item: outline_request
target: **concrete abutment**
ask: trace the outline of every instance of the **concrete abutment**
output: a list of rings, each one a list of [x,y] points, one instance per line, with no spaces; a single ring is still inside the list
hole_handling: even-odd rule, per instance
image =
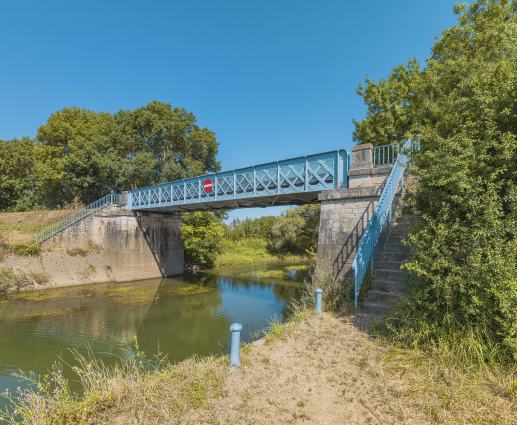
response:
[[[59,250],[67,250],[71,247],[89,250],[101,248],[105,251],[112,276],[115,281],[126,281],[178,275],[183,274],[183,254],[180,217],[175,215],[156,213],[137,213],[127,210],[123,202],[106,207],[79,221],[42,243],[42,249]]]
[[[392,169],[392,165],[373,167],[372,158],[373,147],[370,143],[352,147],[352,163],[348,172],[349,188],[321,192],[318,199],[321,203],[321,210],[317,256],[317,274],[323,274],[330,271],[335,280],[354,279],[352,264],[365,231],[370,221],[385,184]],[[381,233],[381,238],[385,237]]]

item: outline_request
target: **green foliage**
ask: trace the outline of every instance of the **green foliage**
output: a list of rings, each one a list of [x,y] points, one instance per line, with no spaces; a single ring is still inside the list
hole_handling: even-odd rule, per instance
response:
[[[35,257],[40,255],[40,245],[35,245],[32,243],[24,243],[20,244],[14,244],[9,246],[9,248],[12,252],[16,254],[24,257],[28,255],[29,256]]]
[[[114,137],[124,153],[124,174],[123,187],[132,189],[168,181],[178,180],[220,170],[220,164],[216,159],[218,148],[214,132],[196,125],[196,118],[192,112],[188,112],[182,108],[173,108],[170,103],[152,101],[148,105],[138,108],[133,111],[120,111],[114,115]]]
[[[410,231],[411,259],[406,266],[412,277],[408,282],[409,296],[398,313],[400,327],[392,327],[395,337],[410,344],[430,344],[465,335],[465,340],[476,340],[512,356],[517,355],[517,208],[517,166],[515,161],[517,150],[517,8],[516,2],[501,0],[481,0],[470,5],[456,5],[455,11],[459,16],[459,24],[443,32],[434,45],[426,68],[409,79],[390,100],[391,106],[412,110],[408,134],[421,134],[421,152],[414,155],[414,172],[420,182],[406,201],[404,212],[415,215],[414,224]],[[396,124],[386,124],[372,102],[371,110],[377,118],[368,117],[361,125],[375,127],[375,132],[356,132],[358,142],[370,142],[369,134],[398,134],[390,140],[397,141],[401,133],[393,132],[393,128],[405,128],[409,120],[393,115]]]
[[[36,138],[35,155],[35,166],[39,179],[37,187],[37,193],[43,203],[48,207],[55,207],[66,202],[72,202],[76,196],[86,204],[91,203],[108,193],[115,187],[121,173],[123,152],[118,151],[116,142],[111,136],[114,125],[113,117],[108,113],[91,111],[75,107],[63,109],[52,114],[47,120],[46,124],[39,127]]]
[[[406,133],[410,130],[415,119],[415,87],[418,83],[420,75],[420,63],[414,58],[406,64],[395,67],[387,78],[381,79],[378,83],[366,77],[366,87],[360,83],[356,93],[363,97],[368,108],[366,118],[358,122],[354,120],[355,130],[353,134],[353,140],[362,143],[370,143],[376,146],[399,142],[407,138]]]
[[[276,249],[283,249],[291,247],[297,247],[308,250],[314,249],[317,245],[319,232],[320,212],[321,208],[318,203],[313,205],[306,205],[295,208],[291,208],[275,219],[271,231],[272,246]]]
[[[225,238],[235,241],[247,238],[261,238],[269,240],[271,237],[271,230],[275,221],[276,217],[272,216],[265,216],[254,219],[247,218],[243,220],[236,218],[228,225],[226,227],[224,234]]]
[[[20,140],[16,139],[5,141],[0,140],[0,176],[3,176],[0,180],[0,211],[9,212],[30,210],[35,204],[34,195],[32,189],[37,180],[37,176],[33,166],[34,164],[34,141],[25,137]]]
[[[211,212],[194,212],[192,213],[186,213],[182,215],[181,226],[185,262],[206,265],[213,265],[217,257],[218,249],[223,233],[223,226],[220,220]]]
[[[25,211],[39,207],[52,208],[70,203],[77,198],[86,205],[108,194],[173,180],[219,171],[220,166],[216,158],[218,147],[214,132],[196,125],[196,117],[184,109],[173,108],[170,103],[153,101],[147,105],[131,111],[120,111],[114,115],[75,107],[63,109],[52,114],[44,125],[40,126],[34,141],[28,138],[0,141],[0,174],[4,177],[0,182],[0,211]]]

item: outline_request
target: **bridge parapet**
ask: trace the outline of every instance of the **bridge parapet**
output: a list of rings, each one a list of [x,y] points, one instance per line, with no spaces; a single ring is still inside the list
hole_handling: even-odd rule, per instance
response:
[[[276,205],[300,205],[317,202],[318,194],[323,190],[346,188],[348,179],[346,173],[349,167],[349,154],[345,149],[274,162],[162,184],[128,192],[128,209],[134,211],[174,212],[261,207]]]

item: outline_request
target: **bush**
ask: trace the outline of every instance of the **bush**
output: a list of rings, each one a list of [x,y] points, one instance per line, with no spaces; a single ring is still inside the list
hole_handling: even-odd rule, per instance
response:
[[[444,31],[436,40],[426,67],[421,70],[417,61],[410,61],[407,66],[394,68],[390,77],[377,83],[367,79],[367,88],[360,87],[359,92],[368,104],[367,118],[356,125],[355,138],[363,143],[374,142],[376,135],[386,135],[385,142],[401,141],[411,135],[421,135],[420,152],[414,154],[412,173],[418,177],[419,183],[407,200],[403,211],[415,217],[410,233],[411,257],[406,266],[412,277],[407,283],[409,295],[398,311],[395,321],[391,324],[394,338],[413,346],[430,346],[450,340],[460,341],[464,335],[466,347],[475,345],[468,341],[478,341],[488,354],[493,348],[501,351],[503,357],[517,357],[517,161],[517,99],[515,95],[517,86],[517,2],[508,0],[481,0],[454,5],[459,23]]]
[[[24,243],[22,244],[17,244],[11,245],[10,244],[9,249],[16,254],[24,257],[27,255],[35,257],[39,255],[40,255],[40,246],[39,244],[35,245],[31,243]]]
[[[39,285],[47,285],[50,281],[50,276],[48,273],[44,272],[30,272],[29,275],[31,280],[35,283]]]
[[[299,301],[293,301],[290,307],[294,313],[307,310],[314,310],[316,305],[316,297],[315,292],[317,288],[322,289],[322,309],[325,311],[339,311],[355,302],[354,290],[355,286],[354,281],[350,280],[335,281],[331,268],[309,277],[305,282],[305,289]],[[364,298],[367,292],[368,285],[366,281],[361,290],[360,298]],[[369,280],[369,276],[364,280]]]
[[[185,213],[182,217],[181,229],[182,235],[185,262],[206,265],[213,265],[217,257],[219,244],[221,240],[223,232],[223,227],[220,220],[211,212],[194,212],[192,213]]]
[[[29,278],[25,272],[16,273],[9,267],[2,267],[0,270],[0,290],[4,291],[11,289],[15,289],[17,290],[31,285],[32,284]]]
[[[276,218],[271,229],[271,237],[273,248],[278,249],[301,248],[310,251],[317,247],[318,239],[321,207],[318,203],[314,205],[306,205],[299,207],[289,209],[280,216]]]

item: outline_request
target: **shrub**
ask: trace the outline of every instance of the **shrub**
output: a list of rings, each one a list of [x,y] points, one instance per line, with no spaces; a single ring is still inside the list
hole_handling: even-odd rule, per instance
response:
[[[18,244],[10,245],[9,248],[12,252],[16,254],[24,257],[28,255],[34,257],[40,255],[40,246],[39,244],[35,245],[32,243],[25,243],[21,244]]]
[[[2,267],[0,270],[0,290],[4,291],[11,289],[20,289],[31,285],[32,284],[29,278],[26,273],[22,272],[17,273],[13,271],[11,267]]]
[[[50,281],[50,275],[46,272],[30,272],[29,275],[31,280],[35,283],[39,285],[47,285]]]
[[[216,261],[219,245],[223,232],[223,227],[219,219],[211,212],[195,212],[183,214],[182,219],[181,230],[182,234],[185,262],[195,263],[205,265],[211,265]]]

